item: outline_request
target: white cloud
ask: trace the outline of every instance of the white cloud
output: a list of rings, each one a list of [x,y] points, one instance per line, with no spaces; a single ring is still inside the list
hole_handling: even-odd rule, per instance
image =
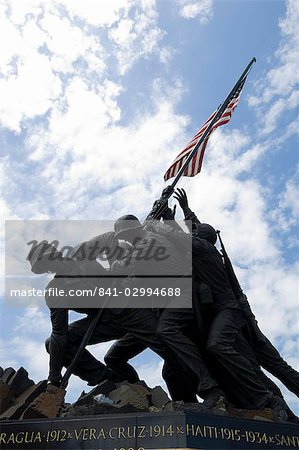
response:
[[[48,128],[41,127],[33,130],[28,142],[32,150],[29,158],[41,165],[40,175],[46,182],[46,190],[50,187],[52,201],[56,206],[57,215],[67,217],[80,217],[81,209],[90,218],[101,217],[110,218],[120,214],[126,208],[145,215],[160,187],[162,172],[173,156],[173,148],[177,148],[178,137],[184,133],[185,117],[174,113],[174,106],[181,96],[182,88],[180,83],[174,84],[173,88],[167,89],[157,79],[153,84],[153,96],[146,115],[139,115],[136,110],[136,118],[126,127],[118,125],[120,110],[117,99],[122,87],[106,80],[98,92],[91,91],[79,78],[73,80],[65,90],[64,107],[53,109],[49,117]],[[106,192],[105,196],[100,195],[96,204],[90,209],[85,208],[90,194],[95,188]],[[39,210],[44,203],[44,189],[34,193],[32,199]],[[151,178],[151,183],[146,187],[143,182]],[[75,191],[77,200],[72,200]],[[141,195],[135,195],[136,189]],[[118,185],[118,191],[113,187]],[[126,198],[125,205],[122,198]]]
[[[51,332],[50,316],[48,310],[42,310],[39,308],[30,308],[32,307],[24,309],[26,310],[18,315],[17,315],[15,324],[14,329],[17,333],[23,334],[29,333],[32,337],[32,335],[36,335],[49,336]]]
[[[109,28],[118,21],[120,16],[127,10],[136,3],[134,0],[101,0],[100,5],[98,0],[88,0],[83,2],[80,0],[62,0],[58,2],[64,5],[71,16],[75,18],[79,18],[85,20],[90,25],[97,27],[102,27],[104,26]]]
[[[268,70],[267,74],[263,78],[256,82],[256,95],[250,96],[248,100],[250,106],[256,108],[258,113],[261,124],[261,129],[263,134],[268,134],[274,131],[277,127],[279,123],[279,119],[284,112],[298,108],[299,102],[298,91],[296,91],[299,81],[299,73],[298,69],[299,59],[299,32],[298,28],[299,12],[299,2],[290,0],[286,2],[287,8],[285,17],[280,20],[279,25],[281,30],[282,38],[278,49],[276,52],[276,64]]]
[[[73,20],[79,19],[83,20],[88,24],[97,27],[105,26],[110,27],[113,23],[117,21],[122,10],[130,7],[130,4],[134,4],[134,0],[107,0],[101,0],[101,7],[99,8],[99,0],[87,0],[83,2],[80,0],[54,0],[52,3],[47,0],[3,0],[9,9],[11,18],[13,22],[19,25],[23,25],[29,15],[38,16],[45,11],[53,10],[57,12],[64,7],[67,12]]]
[[[292,92],[288,98],[280,98],[273,103],[267,112],[263,121],[264,125],[263,127],[262,134],[265,135],[270,134],[276,127],[281,116],[288,111],[296,108],[299,104],[299,90]]]
[[[19,26],[22,26],[27,18],[31,16],[37,16],[42,13],[47,3],[47,0],[2,0],[2,2],[5,6],[7,8],[7,12],[11,18],[12,22]]]
[[[25,120],[39,116],[43,116],[63,100],[62,89],[64,82],[62,76],[67,75],[71,78],[79,77],[81,82],[87,83],[93,87],[103,82],[103,76],[107,68],[107,62],[109,58],[116,64],[120,73],[124,75],[140,58],[147,57],[154,53],[165,62],[167,50],[158,45],[164,35],[157,25],[157,15],[154,2],[121,1],[101,3],[101,8],[91,0],[87,2],[71,2],[62,0],[51,3],[42,1],[25,1],[18,10],[21,3],[15,0],[10,3],[5,0],[1,8],[3,13],[0,24],[0,71],[4,76],[0,81],[1,106],[0,119],[4,126],[19,132]],[[109,40],[113,51],[104,51],[101,39]],[[97,29],[89,27],[96,24],[108,32],[101,38]],[[86,20],[88,25],[81,27],[77,26],[77,19]],[[63,15],[62,10],[63,6],[69,12],[69,16]],[[95,15],[90,12],[94,9],[98,9]],[[111,86],[114,82],[109,79]]]
[[[45,114],[52,107],[52,101],[56,99],[61,92],[61,81],[53,73],[50,67],[48,58],[42,55],[27,54],[22,61],[18,62],[17,67],[18,75],[7,80],[0,80],[0,95],[2,99],[0,111],[0,119],[3,125],[15,131],[20,131],[20,122],[25,118],[32,118],[36,116]],[[36,66],[36,70],[31,69]],[[30,88],[34,85],[34,89]]]
[[[54,71],[69,72],[74,70],[72,65],[81,57],[92,69],[96,68],[98,72],[102,73],[105,67],[103,52],[99,37],[95,35],[91,35],[87,32],[81,29],[65,17],[59,17],[55,12],[46,14],[40,21],[40,29],[44,30],[46,36],[45,43],[47,49],[53,57],[51,60]],[[98,63],[95,66],[95,57]]]
[[[44,34],[30,18],[22,30],[13,24],[6,16],[2,14],[0,26],[0,70],[3,76],[0,82],[0,94],[2,98],[0,112],[0,120],[4,126],[18,132],[20,131],[20,124],[23,119],[32,118],[38,115],[44,115],[50,108],[53,102],[61,93],[61,81],[52,70],[50,58],[43,54],[39,53],[38,48],[44,44]],[[1,6],[2,12],[4,13],[4,7]]]
[[[285,232],[290,230],[290,228],[296,226],[298,222],[299,212],[299,196],[298,177],[299,169],[298,167],[293,177],[289,178],[286,183],[284,191],[280,194],[279,199],[278,207],[273,213],[273,220],[277,222],[277,228],[279,228]]]
[[[213,17],[213,8],[214,0],[175,0],[179,8],[179,13],[183,18],[187,19],[191,19],[198,18],[201,24],[205,24],[209,22]]]
[[[157,25],[157,13],[152,2],[144,2],[131,12],[132,18],[127,15],[119,20],[109,31],[109,36],[114,45],[116,50],[116,54],[119,64],[119,69],[121,74],[124,74],[127,70],[131,68],[135,61],[141,57],[146,57],[154,52],[156,52],[164,33],[162,31]]]
[[[235,129],[229,130],[218,129],[211,136],[204,163],[206,169],[213,172],[216,167],[218,173],[229,173],[230,175],[234,174],[236,176],[243,172],[249,171],[264,149],[263,146],[254,145],[253,147],[248,149],[248,147],[251,143],[252,139],[248,134]]]
[[[161,63],[167,64],[171,61],[176,53],[176,52],[173,48],[169,47],[163,47],[160,51],[160,55],[159,55]]]
[[[296,294],[298,286],[297,283],[298,269],[297,265],[290,267],[279,264],[275,265],[263,262],[252,267],[247,275],[247,280],[244,280],[246,284],[248,297],[252,303],[254,310],[263,330],[267,334],[273,338],[285,335],[296,335],[298,332],[298,323],[296,319],[298,304],[298,299]]]
[[[144,380],[148,386],[152,388],[156,386],[160,386],[167,391],[167,388],[162,376],[163,361],[152,353],[151,362],[146,364],[136,364],[135,366],[141,380]]]

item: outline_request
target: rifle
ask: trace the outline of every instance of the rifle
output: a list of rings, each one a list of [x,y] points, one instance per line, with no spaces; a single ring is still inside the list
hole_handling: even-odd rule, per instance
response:
[[[228,277],[233,291],[237,299],[245,295],[242,289],[235,273],[233,267],[222,240],[220,234],[220,230],[216,230],[221,246],[221,251]]]
[[[254,315],[252,311],[246,295],[243,291],[234,270],[233,266],[227,253],[224,245],[220,235],[220,230],[216,231],[220,242],[222,255],[227,274],[234,294],[243,311],[244,315],[248,318],[254,319]]]

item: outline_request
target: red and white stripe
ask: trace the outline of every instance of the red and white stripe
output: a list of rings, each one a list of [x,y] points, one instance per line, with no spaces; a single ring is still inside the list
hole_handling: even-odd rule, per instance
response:
[[[219,119],[214,123],[206,137],[189,163],[183,174],[184,176],[193,177],[201,171],[202,164],[205,151],[209,138],[216,128],[229,122],[233,112],[239,101],[240,96],[245,80],[245,78],[242,84]],[[214,118],[217,112],[217,109],[210,117],[182,151],[181,151],[165,174],[163,179],[166,181],[171,178],[176,176],[190,154]]]

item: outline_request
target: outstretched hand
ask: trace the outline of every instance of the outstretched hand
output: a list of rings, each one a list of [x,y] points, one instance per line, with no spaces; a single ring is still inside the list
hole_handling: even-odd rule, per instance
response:
[[[184,189],[182,189],[178,188],[173,197],[178,201],[182,209],[188,207],[188,202],[187,195]]]

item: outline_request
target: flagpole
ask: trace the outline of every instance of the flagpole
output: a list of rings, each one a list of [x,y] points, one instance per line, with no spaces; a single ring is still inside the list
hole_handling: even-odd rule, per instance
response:
[[[252,66],[256,61],[256,57],[253,57],[232,89],[212,120],[200,139],[182,166],[171,185],[172,191],[183,174],[196,153],[198,149],[209,133],[214,124],[221,116],[225,110],[234,94],[235,94],[243,80],[247,75]],[[170,192],[169,198],[171,196]]]
[[[207,128],[197,143],[192,151],[188,156],[186,160],[177,174],[174,180],[170,186],[169,192],[163,199],[158,210],[154,216],[158,215],[161,210],[174,191],[174,188],[183,174],[199,148],[206,138],[216,121],[220,118],[223,113],[242,82],[249,72],[252,66],[256,61],[256,57],[253,57],[233,87],[225,100],[222,104]]]

